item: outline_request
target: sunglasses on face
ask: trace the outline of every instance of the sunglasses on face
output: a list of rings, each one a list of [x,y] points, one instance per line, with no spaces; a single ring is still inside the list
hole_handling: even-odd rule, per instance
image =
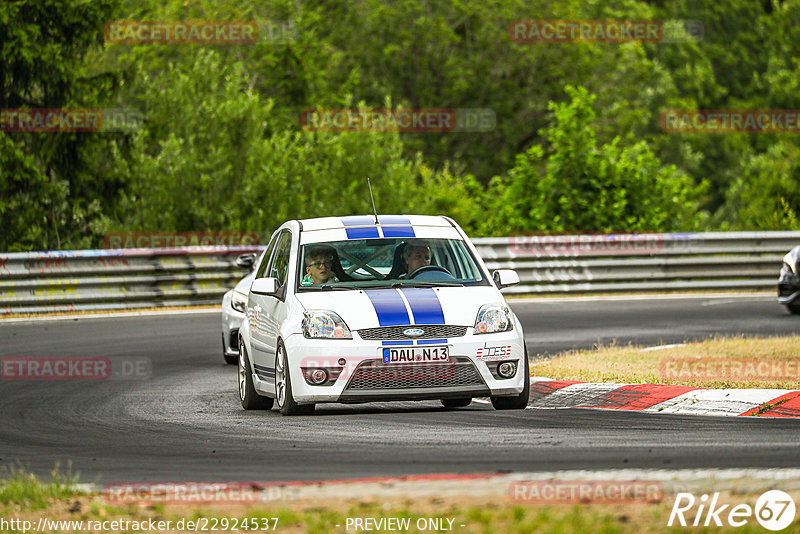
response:
[[[331,268],[333,263],[330,259],[329,261],[321,262],[317,262],[308,264],[309,267],[321,268],[324,266],[328,268]]]

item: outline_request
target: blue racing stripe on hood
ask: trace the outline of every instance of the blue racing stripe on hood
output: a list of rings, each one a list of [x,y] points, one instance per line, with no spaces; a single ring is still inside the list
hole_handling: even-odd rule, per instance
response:
[[[376,289],[364,291],[372,303],[377,315],[380,326],[401,326],[410,324],[410,319],[404,301],[396,289]]]
[[[445,324],[443,310],[434,289],[430,288],[403,288],[402,292],[408,302],[414,317],[415,324],[422,325],[428,324],[431,325]]]

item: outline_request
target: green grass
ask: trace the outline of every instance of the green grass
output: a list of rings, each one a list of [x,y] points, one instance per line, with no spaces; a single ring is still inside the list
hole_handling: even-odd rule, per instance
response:
[[[80,493],[74,486],[77,482],[77,477],[68,472],[62,476],[57,467],[53,471],[49,480],[44,481],[20,468],[11,467],[0,473],[0,504],[5,508],[18,508],[24,510],[38,510],[46,508],[54,501],[74,497]]]
[[[0,473],[0,515],[6,518],[21,517],[31,520],[44,516],[52,520],[165,519],[175,523],[181,519],[218,518],[265,518],[274,526],[274,518],[279,518],[275,531],[286,534],[346,532],[347,518],[410,518],[410,532],[435,532],[416,529],[417,519],[433,518],[452,519],[452,531],[464,534],[492,534],[498,532],[513,534],[543,533],[562,534],[638,534],[669,532],[685,532],[685,528],[667,528],[666,523],[673,500],[669,495],[659,504],[632,503],[628,504],[543,504],[510,502],[507,496],[499,495],[477,498],[469,496],[469,488],[459,497],[416,499],[406,496],[376,500],[371,497],[297,501],[267,504],[222,506],[196,505],[133,504],[122,507],[107,504],[101,495],[81,493],[75,486],[77,478],[69,474],[61,476],[56,469],[48,480],[41,480],[19,468]],[[747,534],[764,531],[755,520],[749,520],[745,527],[693,528],[693,532]],[[721,502],[755,502],[758,494],[729,494]],[[798,532],[800,519],[796,519],[786,532]],[[800,503],[800,492],[793,491],[793,498]]]

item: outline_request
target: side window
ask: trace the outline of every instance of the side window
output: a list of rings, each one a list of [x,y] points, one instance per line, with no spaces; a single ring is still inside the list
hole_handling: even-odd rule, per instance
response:
[[[281,234],[276,249],[275,256],[270,268],[270,277],[274,277],[278,279],[280,286],[282,286],[286,283],[291,249],[291,233],[287,231]]]
[[[280,234],[273,236],[264,254],[261,262],[257,270],[256,274],[254,278],[261,278],[265,276],[265,272],[269,263],[274,249],[280,235]]]

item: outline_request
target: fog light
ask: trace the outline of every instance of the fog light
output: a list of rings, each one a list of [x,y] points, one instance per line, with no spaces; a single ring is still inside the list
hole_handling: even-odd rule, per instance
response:
[[[343,366],[346,364],[346,360],[344,358],[340,358],[338,361],[338,365]]]
[[[498,375],[503,378],[509,378],[513,377],[516,371],[516,362],[503,362],[498,365],[497,370]]]
[[[323,369],[315,369],[311,371],[309,378],[312,383],[318,385],[325,383],[328,379],[328,373]]]

